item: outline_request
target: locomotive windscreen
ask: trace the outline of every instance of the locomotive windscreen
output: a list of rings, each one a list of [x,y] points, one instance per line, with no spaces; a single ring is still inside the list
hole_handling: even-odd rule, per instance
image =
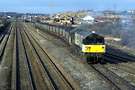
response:
[[[96,34],[91,34],[93,35],[90,35],[83,40],[83,44],[87,45],[92,44],[104,44],[104,38]]]

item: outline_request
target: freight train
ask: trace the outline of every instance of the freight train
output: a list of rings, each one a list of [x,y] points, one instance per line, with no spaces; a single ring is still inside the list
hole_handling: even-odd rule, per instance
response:
[[[85,57],[86,61],[89,63],[94,63],[99,62],[103,60],[104,53],[106,52],[106,47],[104,39],[104,37],[95,32],[91,30],[90,29],[89,25],[83,25],[79,27],[74,27],[54,25],[49,24],[45,23],[34,23],[34,26],[39,29],[46,31],[61,38],[65,41],[71,46],[73,51],[80,56]]]

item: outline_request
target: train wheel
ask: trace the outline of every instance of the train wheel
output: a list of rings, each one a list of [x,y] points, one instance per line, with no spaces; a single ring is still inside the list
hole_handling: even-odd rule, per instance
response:
[[[90,56],[86,56],[86,59],[88,64],[92,64],[92,58]]]
[[[100,58],[100,61],[98,61],[102,64],[106,64],[106,62],[104,60],[104,56],[103,54]]]
[[[94,56],[87,56],[87,63],[90,64],[96,64],[96,57]]]

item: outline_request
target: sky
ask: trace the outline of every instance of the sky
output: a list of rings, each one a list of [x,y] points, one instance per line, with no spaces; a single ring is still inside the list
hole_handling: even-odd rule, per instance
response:
[[[72,11],[85,10],[89,10],[87,9],[92,10],[90,9],[94,10],[98,10],[96,11],[103,10],[109,10],[107,9],[116,10],[128,10],[135,9],[135,0],[0,0],[0,12],[4,12],[2,11],[8,12],[6,11],[13,12],[30,13],[54,13],[66,11]]]

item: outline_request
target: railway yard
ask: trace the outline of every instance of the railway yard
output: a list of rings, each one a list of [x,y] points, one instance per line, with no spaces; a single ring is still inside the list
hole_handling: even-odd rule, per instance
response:
[[[20,21],[14,21],[7,27],[2,32],[1,30],[0,39],[0,90],[135,90],[135,67],[133,67],[135,64],[135,56],[129,55],[128,54],[121,51],[108,46],[107,51],[104,58],[105,58],[103,63],[93,64],[89,64],[85,62],[80,58],[70,52],[69,48],[69,44],[68,46],[63,40],[48,33],[38,29],[33,26],[32,25],[32,24]]]

